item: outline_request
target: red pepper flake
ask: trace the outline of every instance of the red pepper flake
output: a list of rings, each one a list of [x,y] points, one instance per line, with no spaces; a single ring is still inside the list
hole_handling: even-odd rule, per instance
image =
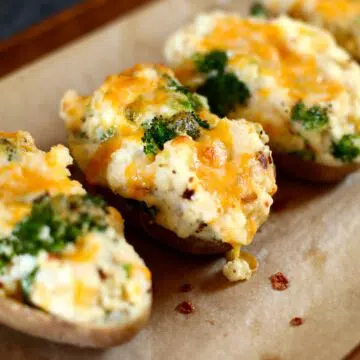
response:
[[[183,314],[188,314],[192,313],[195,309],[191,302],[185,301],[183,301],[183,302],[177,305],[175,309],[177,311]]]
[[[188,292],[192,291],[193,288],[191,284],[186,283],[180,286],[180,292]]]
[[[302,325],[304,321],[303,320],[301,317],[294,317],[289,323],[290,325],[294,327]]]
[[[273,289],[279,291],[283,291],[287,289],[289,285],[289,281],[288,280],[284,275],[283,273],[279,272],[278,272],[274,274],[269,278],[271,282],[272,286]]]

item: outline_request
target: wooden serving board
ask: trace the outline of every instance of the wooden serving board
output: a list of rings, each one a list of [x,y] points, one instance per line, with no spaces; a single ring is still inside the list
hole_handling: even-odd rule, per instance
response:
[[[1,359],[37,360],[48,359],[60,360],[171,359],[258,359],[262,360],[289,359],[342,359],[360,342],[360,240],[360,173],[351,176],[341,184],[330,186],[317,186],[283,179],[279,180],[279,191],[271,217],[257,235],[254,244],[247,249],[258,257],[260,268],[249,282],[229,284],[220,272],[225,260],[217,257],[195,257],[182,254],[161,246],[142,234],[128,228],[128,237],[153,271],[154,291],[153,313],[149,326],[127,344],[109,350],[97,351],[64,346],[33,338],[0,326]],[[66,89],[74,88],[86,94],[100,85],[106,75],[117,72],[138,62],[163,62],[162,49],[164,41],[169,34],[200,12],[221,8],[232,9],[246,14],[250,1],[171,0],[154,2],[108,24],[34,63],[0,80],[0,121],[2,130],[27,130],[32,133],[40,147],[44,149],[60,142],[65,143],[65,128],[57,116],[59,100]],[[273,291],[268,277],[280,270],[290,279],[290,287],[284,292]],[[189,300],[195,305],[195,312],[187,316],[175,312],[175,307],[184,300]],[[304,318],[303,326],[291,327],[288,321],[297,316]],[[179,287],[185,283],[191,283],[194,289],[188,293],[179,292]],[[356,354],[352,353],[351,358],[355,360]]]

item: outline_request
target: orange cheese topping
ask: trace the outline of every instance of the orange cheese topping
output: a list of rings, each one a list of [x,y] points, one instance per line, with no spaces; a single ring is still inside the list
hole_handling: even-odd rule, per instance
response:
[[[90,184],[96,184],[99,174],[106,170],[111,160],[111,158],[114,152],[121,148],[122,143],[122,139],[119,137],[113,137],[99,146],[99,147],[95,154],[90,161],[85,171],[85,175],[87,180]]]
[[[126,75],[121,74],[116,76],[111,76],[107,78],[103,86],[106,91],[104,95],[104,100],[111,102],[112,106],[120,108],[124,107],[128,104],[132,102],[140,95],[147,92],[153,91],[157,86],[157,82],[153,80],[143,77],[137,77]]]
[[[235,208],[241,205],[243,197],[252,191],[253,185],[251,180],[249,162],[254,155],[245,153],[235,158],[233,156],[232,143],[233,139],[227,122],[221,121],[216,128],[207,132],[196,145],[199,162],[196,167],[196,173],[202,185],[206,190],[215,195],[220,199],[222,209],[225,211],[230,208]],[[224,145],[224,150],[218,150],[219,147],[218,142]]]
[[[30,169],[25,167],[21,168],[16,163],[5,166],[0,169],[0,177],[7,173],[11,174],[8,180],[0,185],[1,189],[0,196],[1,200],[6,201],[11,200],[12,202],[13,197],[22,196],[26,196],[30,194],[34,194],[46,191],[51,194],[62,193],[70,193],[74,187],[77,187],[76,183],[69,179],[65,173],[63,178],[55,177],[52,173],[48,173],[48,177],[42,173],[40,173],[34,169]]]
[[[68,254],[64,254],[63,258],[74,262],[89,262],[94,261],[100,250],[100,244],[95,241],[88,240],[84,238],[78,240],[76,244],[76,248]]]
[[[214,29],[202,39],[198,46],[199,52],[207,52],[216,49],[234,52],[229,61],[230,67],[241,68],[251,60],[259,64],[261,73],[270,75],[275,77],[280,86],[287,88],[290,96],[295,101],[304,98],[309,91],[318,95],[320,100],[330,100],[343,91],[343,87],[337,82],[319,77],[319,70],[316,61],[312,56],[300,55],[288,46],[283,29],[276,24],[264,23],[238,18],[234,16],[228,16],[218,20]],[[186,71],[181,68],[176,72],[179,78],[186,83],[190,72],[185,65]],[[321,39],[317,42],[313,39],[319,51],[323,50],[327,45]],[[268,96],[267,90],[260,90],[260,96]]]
[[[78,279],[75,283],[74,295],[73,299],[73,303],[79,306],[84,306],[86,307],[94,305],[98,300],[98,289],[87,286],[81,281]]]
[[[136,163],[133,162],[126,167],[125,172],[125,177],[127,181],[128,192],[130,197],[138,200],[142,200],[148,193],[152,189],[154,180],[154,173],[146,174],[144,171],[143,167],[138,167]]]
[[[360,15],[360,2],[356,0],[318,0],[316,6],[316,11],[326,18],[330,20],[339,18],[343,18],[349,16],[354,17],[352,16]]]

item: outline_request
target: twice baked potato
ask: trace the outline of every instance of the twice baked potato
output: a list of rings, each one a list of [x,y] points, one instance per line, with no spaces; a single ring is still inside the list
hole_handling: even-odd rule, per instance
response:
[[[268,0],[261,0],[256,2],[257,6],[263,5],[265,13],[276,16],[286,14],[290,16],[304,21],[316,26],[322,27],[331,32],[338,42],[340,46],[344,47],[354,58],[360,61],[360,4],[358,0]]]
[[[206,99],[185,89],[178,81],[171,70],[162,65],[138,65],[117,75],[109,76],[101,86],[90,96],[80,96],[74,91],[68,91],[62,99],[60,113],[66,124],[70,149],[90,184],[108,187],[115,193],[138,204],[139,222],[151,236],[181,250],[198,254],[223,253],[233,248],[230,265],[226,267],[233,270],[238,279],[250,277],[253,268],[238,257],[240,246],[250,244],[257,230],[268,216],[276,188],[274,169],[270,150],[266,143],[268,139],[260,125],[243,120],[231,121],[226,118],[221,118],[209,112]]]
[[[168,39],[165,48],[165,55],[168,62],[175,70],[177,76],[184,85],[208,98],[210,109],[215,113],[233,118],[243,117],[250,121],[260,123],[269,136],[272,150],[278,168],[302,178],[318,181],[336,181],[358,168],[360,161],[360,67],[336,43],[328,32],[284,16],[273,20],[262,18],[242,18],[236,14],[220,12],[199,15],[193,23],[179,30]]]
[[[59,342],[89,347],[105,347],[119,344],[134,335],[146,322],[149,316],[151,304],[151,275],[144,263],[124,238],[122,217],[114,208],[108,208],[101,198],[91,196],[85,193],[80,183],[70,180],[67,168],[72,162],[68,149],[61,145],[55,146],[47,153],[38,150],[29,134],[25,132],[0,133],[0,322],[29,334]]]

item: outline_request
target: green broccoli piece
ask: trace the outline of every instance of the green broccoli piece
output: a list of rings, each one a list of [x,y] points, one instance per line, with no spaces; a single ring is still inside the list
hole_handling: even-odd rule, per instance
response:
[[[153,119],[150,126],[144,124],[145,130],[144,135],[142,138],[144,145],[144,154],[151,154],[155,155],[158,151],[163,149],[165,143],[170,140],[176,136],[175,130],[170,127],[167,121],[160,116]]]
[[[355,135],[347,134],[342,137],[338,142],[333,142],[332,147],[332,153],[334,157],[339,159],[344,162],[350,163],[360,155],[360,135]]]
[[[126,264],[122,265],[122,266],[126,274],[127,278],[130,278],[133,270],[133,265],[131,264]]]
[[[168,141],[180,135],[187,135],[196,140],[200,135],[200,127],[207,129],[209,128],[209,124],[205,121],[201,120],[194,112],[180,112],[167,119],[161,116],[154,118],[150,125],[144,124],[145,131],[142,140],[144,144],[144,150],[145,154],[151,154],[155,155],[164,148],[164,144]]]
[[[315,105],[307,109],[303,102],[298,102],[292,109],[291,116],[291,120],[301,122],[302,126],[307,130],[317,130],[322,128],[329,123],[328,110],[317,105]]]
[[[190,90],[183,86],[179,83],[173,78],[167,75],[165,75],[168,80],[168,87],[170,90],[178,92],[186,96],[186,101],[185,108],[188,103],[189,107],[188,105],[190,111],[197,111],[203,108],[203,104],[201,100],[197,94],[196,93],[192,93]]]
[[[6,138],[0,138],[0,153],[5,155],[8,161],[10,162],[18,159],[19,155],[18,150],[15,143]]]
[[[88,232],[95,231],[104,231],[108,226],[106,218],[107,213],[105,202],[100,198],[87,195],[72,195],[70,196],[60,195],[53,197],[46,195],[34,201],[32,206],[31,213],[19,222],[15,227],[10,236],[0,239],[0,269],[7,265],[15,255],[29,254],[35,256],[42,250],[53,253],[57,253],[64,249],[67,244],[75,242],[78,237]]]
[[[269,16],[268,11],[265,6],[260,3],[256,2],[251,6],[250,13],[250,15],[254,17],[259,17],[268,18]]]
[[[245,105],[250,97],[251,95],[248,86],[243,82],[239,80],[235,74],[230,72],[228,73],[218,73],[217,75],[208,77],[204,84],[197,89],[198,93],[207,97],[211,111],[221,117],[225,116],[234,109],[236,105]]]
[[[101,131],[100,136],[100,142],[104,142],[108,140],[109,139],[114,136],[115,133],[114,128],[109,128],[109,129]]]
[[[193,59],[197,70],[203,73],[209,73],[213,71],[220,73],[224,73],[228,62],[228,57],[225,51],[218,50],[213,50],[205,55],[201,54],[196,54]]]
[[[227,115],[237,104],[242,105],[246,104],[251,94],[249,89],[245,83],[239,80],[235,74],[231,72],[225,72],[228,61],[228,57],[225,51],[214,50],[205,55],[199,54],[194,55],[194,61],[197,71],[208,74],[206,81],[197,90],[198,93],[207,97],[211,111],[222,117]]]
[[[33,271],[24,278],[21,281],[21,286],[22,294],[26,302],[30,304],[31,303],[30,298],[31,287],[34,281],[38,271],[38,268],[35,268]]]

